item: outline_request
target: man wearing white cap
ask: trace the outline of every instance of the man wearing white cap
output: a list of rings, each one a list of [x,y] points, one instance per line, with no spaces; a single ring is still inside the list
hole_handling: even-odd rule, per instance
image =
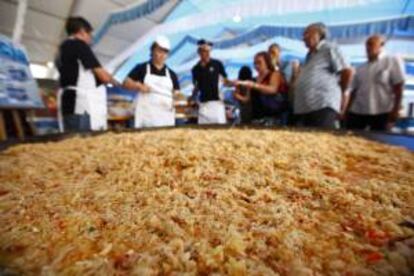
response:
[[[233,84],[228,79],[223,64],[218,60],[212,59],[210,56],[211,49],[213,44],[203,39],[198,41],[198,53],[200,57],[200,61],[192,68],[192,75],[194,87],[192,98],[193,101],[197,99],[199,92],[200,94],[199,100],[200,100],[198,119],[198,124],[226,124],[225,106],[222,100],[220,99],[219,86],[220,76],[223,80],[224,84],[229,86]]]
[[[175,122],[174,94],[178,93],[180,89],[176,73],[165,65],[166,60],[171,47],[168,39],[164,36],[158,36],[153,43],[151,47],[151,57],[150,61],[136,66],[128,75],[124,83],[125,89],[133,90],[138,92],[136,103],[135,116],[135,128],[174,126]]]

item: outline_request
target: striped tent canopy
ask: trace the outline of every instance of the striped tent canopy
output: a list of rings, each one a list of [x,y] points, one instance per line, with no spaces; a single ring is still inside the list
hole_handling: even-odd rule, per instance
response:
[[[386,50],[404,58],[409,79],[407,87],[410,102],[414,100],[414,46],[414,1],[406,0],[244,0],[208,0],[183,0],[178,2],[162,23],[149,30],[107,64],[108,68],[115,72],[117,78],[122,80],[136,64],[149,60],[149,46],[156,35],[162,34],[168,36],[172,43],[172,50],[167,64],[178,73],[183,92],[187,94],[191,92],[191,78],[190,71],[198,59],[196,52],[196,41],[202,37],[215,42],[212,56],[223,61],[230,78],[236,78],[240,67],[244,65],[251,65],[254,54],[267,48],[272,43],[278,43],[282,48],[282,60],[287,61],[294,59],[302,60],[307,51],[302,41],[303,29],[312,22],[323,22],[329,27],[329,38],[337,43],[351,64],[358,65],[366,60],[364,42],[371,34],[383,34],[387,39]],[[125,12],[125,18],[118,16],[119,25],[128,24],[128,14]],[[99,37],[105,37],[105,28],[112,24],[107,23],[99,32]]]

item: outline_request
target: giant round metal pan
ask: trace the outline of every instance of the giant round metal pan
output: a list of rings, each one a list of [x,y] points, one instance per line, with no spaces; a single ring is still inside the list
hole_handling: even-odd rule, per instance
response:
[[[198,129],[202,130],[209,129],[250,129],[273,130],[275,131],[280,130],[287,130],[300,133],[307,132],[324,132],[342,136],[351,134],[371,140],[386,144],[404,147],[414,152],[414,135],[389,133],[390,132],[377,132],[359,131],[337,130],[329,130],[329,131],[317,129],[298,128],[278,127],[269,127],[245,125],[241,126],[217,125],[186,125],[184,126],[139,129],[130,129],[119,131],[111,131],[115,133],[120,133],[124,132],[126,133],[137,132],[135,133],[160,130],[175,129],[177,128],[182,129]],[[76,136],[90,137],[91,136],[101,135],[109,131],[102,131],[100,132],[86,132],[74,134],[55,134],[31,137],[23,141],[15,139],[13,139],[0,143],[0,151],[12,146],[24,143],[35,143],[54,142]]]

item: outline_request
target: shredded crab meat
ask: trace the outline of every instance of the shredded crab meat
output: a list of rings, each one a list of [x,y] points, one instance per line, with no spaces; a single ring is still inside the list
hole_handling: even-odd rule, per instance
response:
[[[380,144],[350,135],[342,136],[324,133],[240,129],[218,130],[177,129],[117,134],[110,133],[92,137],[76,137],[53,143],[18,145],[0,153],[0,270],[27,275],[263,275],[410,275],[414,270],[414,230],[399,224],[414,217],[414,154],[402,148]]]

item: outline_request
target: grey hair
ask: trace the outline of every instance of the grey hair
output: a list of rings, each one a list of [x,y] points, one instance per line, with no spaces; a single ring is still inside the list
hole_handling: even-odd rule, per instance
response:
[[[320,22],[315,22],[317,23],[313,23],[308,26],[307,29],[311,28],[315,28],[318,32],[320,35],[321,40],[327,39],[329,36],[329,32],[327,27],[324,23]]]
[[[274,47],[278,48],[280,51],[281,48],[279,44],[277,43],[274,43],[270,44],[268,48],[269,50]]]

